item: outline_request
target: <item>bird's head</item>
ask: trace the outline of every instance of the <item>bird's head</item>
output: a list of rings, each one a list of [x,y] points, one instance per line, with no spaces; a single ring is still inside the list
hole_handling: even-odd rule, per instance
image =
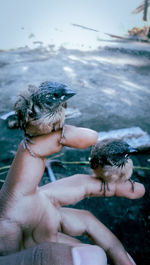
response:
[[[113,140],[102,141],[98,141],[94,147],[92,149],[91,154],[91,158],[90,160],[91,166],[93,169],[100,165],[101,166],[109,165],[113,166],[120,167],[124,166],[128,160],[130,154],[136,152],[136,149],[133,148],[125,142],[121,140],[117,140],[113,139]]]
[[[16,101],[15,106],[14,104],[14,109],[16,112],[19,124],[19,127],[24,130],[26,130],[26,126],[29,121],[32,120],[36,120],[40,119],[43,115],[52,115],[57,111],[59,106],[61,106],[65,107],[66,101],[74,95],[75,95],[75,92],[63,84],[55,82],[46,81],[46,82],[41,83],[39,87],[37,87],[30,85],[27,91],[22,92]]]
[[[106,154],[108,162],[110,165],[118,167],[121,167],[125,165],[131,153],[137,152],[135,151],[137,150],[133,148],[125,142],[121,140],[113,140],[113,141],[109,143],[106,147]]]
[[[34,105],[43,110],[54,111],[61,105],[65,102],[70,98],[76,94],[73,90],[69,88],[65,85],[60,83],[54,82],[46,81],[42,83],[41,83],[39,87],[36,92],[32,94],[32,100]]]

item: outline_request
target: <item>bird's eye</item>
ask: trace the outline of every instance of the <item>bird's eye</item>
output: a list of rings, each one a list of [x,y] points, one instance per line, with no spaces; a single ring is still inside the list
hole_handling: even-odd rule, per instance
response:
[[[53,94],[54,98],[58,98],[60,96],[56,93]]]
[[[40,113],[40,107],[36,105],[34,105],[33,110],[34,115],[35,115],[39,113]]]
[[[33,118],[34,114],[31,110],[28,112],[28,113],[31,118]]]

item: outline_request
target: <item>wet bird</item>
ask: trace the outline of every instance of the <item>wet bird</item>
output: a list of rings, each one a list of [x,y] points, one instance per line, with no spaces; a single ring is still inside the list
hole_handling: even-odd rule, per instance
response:
[[[136,152],[136,150],[130,146],[125,142],[121,140],[111,139],[112,140],[108,140],[98,141],[92,148],[90,158],[90,163],[91,167],[93,170],[95,177],[100,178],[102,182],[101,191],[105,190],[104,191],[104,197],[106,193],[106,189],[109,190],[109,183],[122,182],[124,182],[128,180],[131,182],[132,188],[133,193],[134,191],[134,183],[131,179],[131,177],[133,170],[133,163],[131,159],[129,157],[130,154]]]
[[[63,84],[55,82],[46,81],[41,83],[39,87],[31,86],[28,87],[28,90],[22,93],[17,100],[14,106],[15,111],[17,116],[18,126],[24,131],[25,135],[24,146],[29,150],[28,142],[31,142],[30,137],[35,136],[43,135],[58,130],[62,127],[62,138],[64,135],[64,127],[65,113],[65,109],[67,105],[66,101],[74,95],[75,95],[75,92]]]

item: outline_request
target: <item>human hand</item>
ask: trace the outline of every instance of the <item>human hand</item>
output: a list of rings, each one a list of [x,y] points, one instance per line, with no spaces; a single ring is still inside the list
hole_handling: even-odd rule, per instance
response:
[[[45,157],[61,150],[63,146],[63,144],[79,148],[85,148],[95,143],[97,139],[98,135],[95,131],[89,129],[79,128],[72,126],[66,125],[65,136],[62,140],[62,144],[60,144],[60,139],[62,134],[61,130],[50,134],[34,138],[34,144],[31,144],[31,148],[33,148],[33,152],[37,154],[35,158],[20,144],[16,155],[4,184],[0,192],[0,252],[3,254],[7,254],[47,241],[57,241],[57,234],[59,218],[55,226],[51,220],[55,219],[55,214],[59,216],[55,207],[57,205],[49,204],[49,199],[43,190],[46,186],[39,189],[38,185],[45,169]],[[36,234],[36,240],[33,235],[37,233],[37,229],[40,233],[40,239]],[[49,234],[49,229],[53,231],[53,232]],[[48,223],[49,218],[50,222]]]
[[[85,148],[95,143],[99,134],[91,130],[67,125],[66,130],[65,137],[60,145],[61,130],[48,135],[37,137],[33,139],[34,143],[30,145],[37,157],[31,156],[27,149],[26,151],[21,144],[19,148],[8,175],[5,183],[0,193],[1,206],[0,209],[0,250],[3,255],[11,253],[34,246],[43,242],[61,242],[74,246],[79,246],[80,242],[72,237],[67,237],[68,234],[72,236],[85,233],[88,223],[92,223],[91,228],[88,232],[93,238],[96,244],[106,249],[110,246],[111,255],[114,260],[115,264],[131,264],[128,259],[127,255],[123,248],[117,240],[108,229],[105,229],[104,225],[88,213],[84,214],[79,210],[75,215],[77,219],[77,226],[73,228],[71,225],[73,224],[72,218],[69,216],[75,213],[71,210],[66,215],[69,221],[68,232],[63,227],[64,210],[61,206],[77,202],[87,196],[95,196],[100,197],[104,195],[100,190],[100,181],[89,175],[78,175],[45,185],[39,188],[38,185],[45,168],[45,157],[61,150],[64,145],[76,148]],[[127,183],[116,186],[111,186],[111,192],[105,196],[122,196],[130,198],[131,193]],[[138,198],[144,195],[144,189],[143,185],[136,183],[134,195],[132,193],[132,198]],[[99,230],[100,240],[98,239],[93,231],[95,224]],[[118,263],[118,248],[120,251],[120,245],[122,254],[125,258],[119,257]],[[115,250],[111,249],[114,241],[118,244]],[[102,240],[105,238],[110,240]]]

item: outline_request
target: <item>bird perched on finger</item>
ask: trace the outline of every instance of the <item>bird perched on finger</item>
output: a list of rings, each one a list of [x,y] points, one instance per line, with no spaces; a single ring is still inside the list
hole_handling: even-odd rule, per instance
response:
[[[19,97],[14,105],[14,109],[16,113],[19,127],[24,130],[26,138],[24,142],[24,146],[28,148],[28,142],[30,142],[30,137],[42,135],[47,134],[53,131],[60,130],[58,129],[63,128],[62,138],[64,135],[64,127],[65,113],[65,109],[67,105],[66,101],[74,95],[76,95],[74,91],[63,84],[55,82],[46,81],[41,83],[39,87],[31,86],[28,87],[28,90],[19,95]]]
[[[128,180],[131,182],[132,188],[133,193],[134,191],[134,183],[131,179],[131,177],[133,170],[133,163],[129,156],[132,153],[137,151],[134,149],[125,142],[121,140],[111,139],[112,140],[108,140],[98,141],[92,148],[90,158],[90,164],[95,176],[95,177],[100,178],[102,182],[101,191],[104,190],[104,197],[107,189],[109,190],[109,183],[120,182],[124,182]]]

